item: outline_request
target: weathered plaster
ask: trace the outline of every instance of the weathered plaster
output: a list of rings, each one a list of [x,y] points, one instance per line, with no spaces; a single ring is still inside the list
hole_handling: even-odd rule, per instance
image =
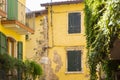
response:
[[[54,72],[53,68],[51,66],[52,64],[50,59],[49,61],[45,68],[46,78],[46,80],[59,80],[59,79],[55,73]]]
[[[55,72],[59,72],[59,71],[63,65],[61,58],[61,56],[56,52],[58,51],[54,51],[54,55],[53,62],[57,64],[55,70]]]

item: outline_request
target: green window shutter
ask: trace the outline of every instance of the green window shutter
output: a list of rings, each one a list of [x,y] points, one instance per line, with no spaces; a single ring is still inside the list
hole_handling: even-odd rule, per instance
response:
[[[18,20],[18,0],[7,0],[7,16],[9,20]]]
[[[67,57],[68,60],[68,64],[67,62],[68,66],[68,71],[81,71],[81,51],[77,50],[79,51],[68,51],[67,54],[68,59]]]
[[[0,32],[0,53],[2,54],[7,53],[7,38],[4,34]]]
[[[81,31],[81,17],[80,13],[69,13],[68,18],[69,18],[68,23],[68,33],[80,33]]]
[[[23,59],[23,44],[20,40],[17,44],[17,52],[18,54],[17,55],[18,59]]]
[[[17,58],[21,60],[23,59],[23,42],[19,41],[18,40],[17,47],[17,51],[18,55],[17,53]],[[17,77],[18,75],[18,80],[22,80],[22,73],[20,68],[18,68],[18,72]]]
[[[22,72],[20,68],[18,68],[17,72],[18,70],[17,74],[18,78],[17,80],[22,80]]]
[[[76,51],[76,62],[75,60],[76,67],[76,71],[81,71],[81,51],[79,50],[80,51]]]

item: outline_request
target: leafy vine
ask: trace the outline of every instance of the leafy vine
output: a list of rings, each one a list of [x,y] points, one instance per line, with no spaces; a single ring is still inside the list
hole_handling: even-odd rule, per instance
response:
[[[87,45],[88,53],[88,62],[90,70],[90,80],[97,80],[98,76],[97,78],[96,69],[98,64],[101,64],[104,71],[106,75],[106,80],[112,80],[112,77],[109,76],[112,76],[112,70],[108,68],[110,61],[110,51],[113,46],[114,41],[118,38],[119,38],[120,22],[120,0],[85,0],[85,8],[84,13],[85,11],[85,24]]]

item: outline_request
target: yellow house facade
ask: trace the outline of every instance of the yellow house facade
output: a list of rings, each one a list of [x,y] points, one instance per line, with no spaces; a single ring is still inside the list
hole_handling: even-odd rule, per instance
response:
[[[56,2],[41,4],[41,6],[46,7],[46,8],[48,11],[48,38],[47,55],[48,59],[44,59],[47,61],[46,67],[45,65],[46,75],[46,80],[89,80],[89,74],[87,64],[87,60],[86,55],[87,57],[86,43],[85,36],[84,17],[84,13],[83,8],[84,10],[84,5],[83,0],[75,0],[77,1],[72,1]]]
[[[30,35],[28,34],[26,38],[26,59],[29,59],[34,60],[38,62],[38,60],[40,64],[40,62],[39,58],[40,60],[43,52],[42,53],[42,48],[48,43],[44,43],[48,41],[47,40],[45,36],[47,35],[46,30],[45,32],[47,25],[47,10],[43,10],[39,11],[33,11],[33,12],[35,15],[35,30],[34,34]]]
[[[6,53],[10,55],[11,56],[15,57],[19,59],[23,59],[24,61],[25,57],[25,51],[26,47],[25,36],[27,34],[34,33],[34,21],[32,21],[33,25],[29,25],[29,23],[28,19],[33,18],[34,18],[34,14],[30,13],[29,9],[25,6],[26,2],[26,0],[0,0],[1,4],[0,9],[0,18],[1,16],[0,21],[0,53],[2,54]]]
[[[26,35],[29,34],[33,34],[34,32],[34,14],[25,6],[26,2],[26,0],[0,0],[0,5],[1,3],[0,8],[0,54],[7,54],[11,56],[20,60],[25,60],[26,52],[25,54],[26,44]],[[0,75],[0,79],[11,80],[13,79],[13,77],[17,79],[18,77],[18,80],[22,80],[22,74],[20,70],[21,69],[16,70],[15,72],[13,71],[9,71],[9,73],[5,72],[5,71],[3,68],[1,71],[0,69],[0,73],[4,75]],[[31,20],[32,18],[32,22]],[[8,59],[9,61],[9,58]]]
[[[46,77],[45,78],[46,73],[45,70],[46,72],[45,67],[47,65],[42,64],[42,60],[41,59],[45,57],[47,57],[47,50],[44,48],[47,46],[48,42],[48,37],[47,39],[48,34],[47,30],[48,32],[47,17],[47,10],[41,10],[39,11],[33,11],[33,12],[35,15],[35,29],[34,34],[30,35],[28,34],[26,38],[26,59],[30,60],[34,60],[35,61],[42,66],[43,70],[43,75],[42,75],[40,80],[44,80]]]

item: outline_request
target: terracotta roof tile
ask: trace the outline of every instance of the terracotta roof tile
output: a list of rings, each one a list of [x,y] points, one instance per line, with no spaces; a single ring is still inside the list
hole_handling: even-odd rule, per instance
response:
[[[58,2],[46,3],[40,5],[43,6],[47,6],[56,5],[60,5],[71,4],[75,4],[83,2],[85,0],[75,0],[73,1],[66,1]]]

